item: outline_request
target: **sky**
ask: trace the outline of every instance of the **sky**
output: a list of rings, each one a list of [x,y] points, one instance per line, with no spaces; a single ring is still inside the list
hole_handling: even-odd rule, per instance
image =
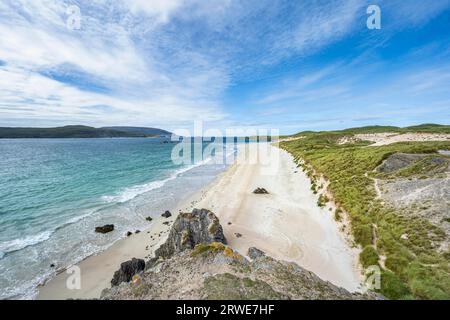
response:
[[[327,130],[378,124],[404,126],[423,123],[450,124],[450,0],[390,0],[386,1],[344,0],[287,1],[277,0],[95,0],[86,1],[0,0],[0,126],[20,126],[45,127],[80,124],[98,127],[116,125],[147,126],[173,130],[192,127],[195,121],[202,121],[205,128],[255,128],[278,129],[282,135],[307,130]],[[381,29],[368,29],[368,5],[378,5],[381,11]]]

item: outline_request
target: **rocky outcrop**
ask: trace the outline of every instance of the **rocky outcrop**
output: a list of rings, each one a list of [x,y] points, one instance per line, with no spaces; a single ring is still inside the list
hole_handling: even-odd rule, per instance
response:
[[[135,275],[141,272],[145,269],[145,261],[141,259],[139,259],[133,258],[133,259],[125,262],[121,264],[120,269],[114,273],[113,279],[111,281],[111,285],[113,286],[117,286],[123,282],[127,283],[131,281],[134,275]]]
[[[269,194],[269,193],[266,189],[262,188],[257,188],[252,192],[255,194]]]
[[[107,224],[109,225],[100,226],[95,228],[95,232],[105,234],[113,231],[114,229],[114,225],[112,224]]]
[[[273,259],[257,248],[250,248],[247,254],[250,260],[228,246],[218,219],[211,211],[194,209],[192,213],[181,213],[176,220],[165,243],[155,252],[156,256],[145,263],[136,259],[124,263],[114,276],[112,288],[103,290],[101,299],[110,300],[150,300],[161,299],[180,300],[184,299],[193,300],[205,299],[234,300],[254,299],[263,300],[318,299],[348,300],[353,299],[377,299],[382,298],[375,294],[351,293],[328,282],[321,279],[313,273],[291,262],[286,262]],[[133,277],[137,272],[140,276],[135,282]]]
[[[254,247],[252,247],[248,249],[248,257],[253,260],[261,257],[265,256],[265,253],[262,251]]]
[[[211,211],[204,209],[195,209],[190,213],[180,213],[173,225],[166,241],[163,245],[154,252],[157,257],[161,256],[165,258],[169,257],[173,254],[188,249],[193,249],[198,244],[205,244],[213,242],[227,243],[218,218]]]
[[[391,155],[385,160],[383,162],[377,169],[378,172],[383,173],[391,173],[402,169],[407,167],[416,161],[420,160],[427,156],[426,154],[412,154],[400,153],[396,153]]]
[[[226,300],[245,300],[252,299],[263,300],[322,299],[327,300],[382,299],[377,294],[371,293],[365,294],[349,292],[321,279],[317,276],[294,263],[275,260],[256,248],[251,248],[247,254],[253,259],[249,260],[223,243],[213,242],[214,243],[197,245],[193,250],[185,250],[177,253],[167,259],[153,259],[152,265],[141,274],[138,285],[133,283],[125,284],[105,290],[102,295],[101,299],[122,300],[127,299],[146,300],[163,299],[180,300],[184,299],[189,300],[211,299]]]

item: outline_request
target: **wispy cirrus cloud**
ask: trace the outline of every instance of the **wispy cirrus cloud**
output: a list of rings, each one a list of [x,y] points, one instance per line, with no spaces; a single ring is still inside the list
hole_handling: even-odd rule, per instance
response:
[[[343,103],[369,104],[367,97],[391,106],[400,99],[398,92],[406,92],[406,88],[393,93],[380,82],[373,81],[374,70],[382,70],[393,64],[381,58],[377,49],[386,47],[394,33],[407,28],[416,29],[429,22],[449,7],[449,0],[427,4],[416,1],[379,1],[383,14],[383,30],[377,33],[370,33],[365,29],[366,7],[370,2],[335,0],[331,1],[235,0],[204,1],[200,0],[96,0],[92,1],[20,0],[5,0],[0,3],[0,123],[14,125],[37,125],[79,123],[95,125],[113,124],[150,125],[171,128],[185,125],[197,119],[224,125],[247,120],[245,113],[257,108],[258,123],[267,123],[284,115],[276,109],[294,111],[312,107],[320,118],[333,108],[344,115]],[[442,87],[447,80],[441,71],[428,69],[424,64],[423,75],[431,80],[409,86],[423,92]],[[81,8],[81,30],[71,30],[66,27],[67,7],[74,4]],[[404,79],[394,84],[415,80],[402,69],[395,73],[388,70],[393,84],[395,79]],[[382,93],[375,97],[363,83],[370,83]],[[424,58],[424,53],[417,53],[418,61]],[[446,55],[441,52],[441,59],[447,61]],[[414,66],[411,58],[408,66]]]

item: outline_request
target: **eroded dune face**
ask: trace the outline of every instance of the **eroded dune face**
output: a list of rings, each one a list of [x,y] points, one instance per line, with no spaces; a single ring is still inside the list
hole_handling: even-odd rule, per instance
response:
[[[401,210],[408,215],[419,216],[427,219],[432,223],[440,226],[445,230],[448,239],[450,235],[449,211],[450,207],[450,159],[447,155],[433,154],[408,154],[399,153],[392,155],[381,164],[376,170],[382,174],[378,180],[378,184],[381,196],[387,203]],[[447,240],[442,246],[447,247],[449,244]],[[407,233],[403,237],[408,238]]]

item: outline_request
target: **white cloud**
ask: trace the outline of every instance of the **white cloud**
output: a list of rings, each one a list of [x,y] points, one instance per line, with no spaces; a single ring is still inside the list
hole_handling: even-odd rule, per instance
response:
[[[171,69],[170,61],[155,61],[152,52],[145,52],[138,46],[133,38],[133,31],[120,21],[114,21],[113,17],[105,21],[89,15],[89,8],[82,9],[82,30],[77,31],[67,30],[65,23],[65,5],[53,5],[58,1],[40,1],[38,2],[22,2],[23,10],[19,10],[12,2],[7,6],[2,2],[3,15],[8,18],[0,21],[0,58],[7,63],[7,67],[0,68],[0,107],[4,122],[9,116],[14,117],[20,114],[28,118],[53,121],[55,119],[86,122],[101,124],[139,123],[143,125],[177,123],[192,121],[200,116],[207,120],[214,120],[225,117],[216,98],[227,85],[228,78],[222,69],[200,55],[193,55],[189,65],[184,67]],[[110,89],[107,93],[92,92],[78,89],[71,79],[62,83],[43,76],[41,72],[64,72],[73,72],[73,68],[84,74],[88,82],[99,81]],[[153,13],[164,15],[174,8],[174,4],[153,1],[144,3],[156,6]],[[109,106],[115,112],[105,112],[99,105]],[[131,5],[137,11],[141,4],[137,3]]]
[[[186,2],[183,0],[124,0],[125,4],[129,6],[132,13],[136,14],[142,12],[157,18],[159,22],[167,22],[169,19],[171,14],[182,6]]]
[[[6,61],[6,66],[0,66],[0,119],[5,123],[22,115],[28,119],[53,122],[75,121],[97,125],[108,124],[130,124],[171,126],[196,119],[224,121],[232,117],[223,110],[223,97],[229,87],[240,81],[257,80],[267,68],[291,57],[306,57],[355,32],[357,27],[364,28],[365,16],[364,4],[357,0],[296,2],[265,0],[220,0],[214,1],[192,0],[80,0],[76,2],[81,7],[81,30],[70,31],[66,27],[66,7],[74,1],[52,0],[1,0],[0,5],[0,60]],[[269,105],[290,99],[313,104],[320,96],[344,100],[358,78],[354,75],[347,81],[328,78],[341,71],[341,66],[334,65],[329,67],[311,69],[300,77],[291,77],[274,85],[256,99],[262,105]],[[385,7],[403,12],[396,23],[405,27],[412,21],[418,23],[438,14],[444,6],[438,4],[414,6],[397,1]],[[60,76],[52,79],[43,74]],[[107,90],[95,90],[97,85]]]

